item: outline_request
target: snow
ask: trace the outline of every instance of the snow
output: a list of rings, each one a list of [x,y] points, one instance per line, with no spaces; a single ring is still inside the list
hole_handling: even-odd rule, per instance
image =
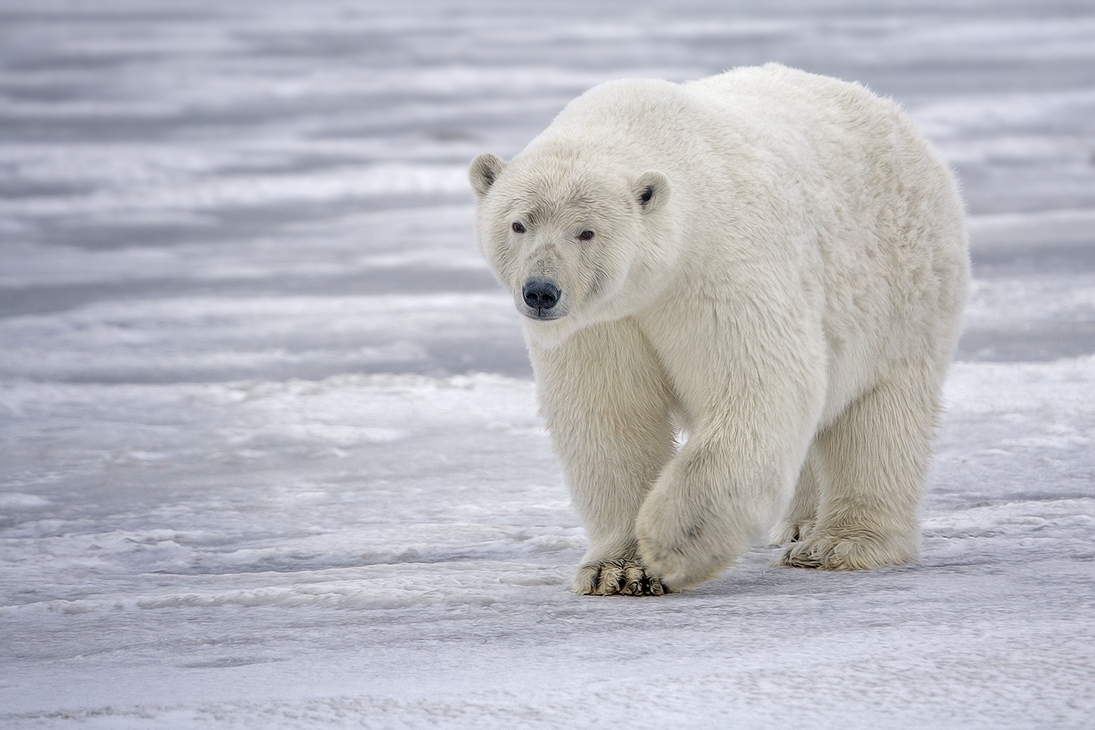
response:
[[[536,727],[635,726],[919,728],[1090,727],[1095,711],[1095,259],[1095,13],[1071,2],[809,3],[792,0],[730,10],[712,0],[621,6],[589,0],[545,4],[406,2],[193,2],[180,9],[138,0],[0,2],[0,726],[7,728]],[[688,593],[655,599],[582,599],[565,590],[586,542],[540,421],[516,312],[474,251],[465,165],[480,150],[513,155],[573,96],[604,79],[643,74],[681,80],[767,59],[861,81],[902,101],[961,175],[969,206],[975,280],[923,508],[922,559],[913,566],[847,575],[774,568],[775,547],[758,546],[716,580]]]

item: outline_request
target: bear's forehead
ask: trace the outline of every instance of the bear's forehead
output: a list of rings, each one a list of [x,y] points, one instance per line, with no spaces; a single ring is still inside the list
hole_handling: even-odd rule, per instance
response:
[[[588,215],[607,214],[619,211],[621,204],[626,204],[626,195],[621,184],[613,185],[611,179],[579,170],[545,169],[521,170],[506,184],[507,213],[527,216],[530,220],[544,222],[577,214]]]

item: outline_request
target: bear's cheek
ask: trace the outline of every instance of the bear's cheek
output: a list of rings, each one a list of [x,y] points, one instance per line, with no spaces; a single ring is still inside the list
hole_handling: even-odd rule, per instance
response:
[[[619,297],[624,294],[619,290],[624,289],[631,266],[623,246],[613,241],[606,241],[596,249],[584,252],[573,276],[575,284],[573,288],[575,296],[592,305]]]
[[[521,269],[519,252],[507,239],[491,241],[488,246],[484,248],[483,253],[488,264],[500,282],[512,291],[518,291],[523,281]]]

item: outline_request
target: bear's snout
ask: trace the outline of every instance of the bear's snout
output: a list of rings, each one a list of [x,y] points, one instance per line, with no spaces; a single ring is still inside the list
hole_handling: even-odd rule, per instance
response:
[[[549,310],[553,309],[560,299],[561,291],[553,282],[543,279],[529,279],[522,288],[522,296],[525,303],[529,308],[536,311],[536,316],[540,318],[550,318]]]

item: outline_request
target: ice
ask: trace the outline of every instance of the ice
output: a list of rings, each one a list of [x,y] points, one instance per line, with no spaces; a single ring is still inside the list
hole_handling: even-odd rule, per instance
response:
[[[1088,727],[1095,710],[1095,17],[1082,2],[781,2],[734,6],[702,0],[668,4],[560,0],[545,5],[480,1],[159,3],[140,0],[0,2],[0,727],[9,728],[778,726],[871,728]],[[773,567],[777,548],[759,545],[717,579],[685,594],[648,600],[579,598],[566,590],[586,542],[540,420],[517,313],[474,250],[466,163],[481,150],[512,156],[571,98],[604,79],[641,75],[682,80],[768,59],[860,81],[902,103],[960,174],[970,214],[974,279],[964,335],[947,383],[917,565],[865,573],[829,574]]]

